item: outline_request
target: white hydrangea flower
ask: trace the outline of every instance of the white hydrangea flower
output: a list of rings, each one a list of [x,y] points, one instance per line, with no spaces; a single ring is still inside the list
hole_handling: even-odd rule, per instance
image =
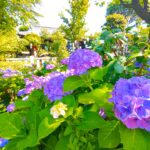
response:
[[[58,104],[53,106],[50,110],[50,114],[54,117],[52,118],[58,118],[61,114],[63,117],[66,113],[67,109],[67,105],[62,103],[61,101],[59,104],[58,102]]]

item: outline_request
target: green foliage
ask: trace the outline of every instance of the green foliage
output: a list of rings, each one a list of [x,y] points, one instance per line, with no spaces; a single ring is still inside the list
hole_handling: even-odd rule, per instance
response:
[[[124,31],[125,28],[127,24],[127,21],[123,15],[119,14],[110,14],[112,15],[108,15],[106,18],[106,23],[107,21],[106,26],[108,26],[108,28],[115,29],[119,29],[123,31]]]
[[[67,78],[64,82],[64,90],[65,92],[77,89],[79,87],[85,86],[84,85],[84,80],[82,80],[82,78],[78,76],[71,76]]]
[[[51,35],[52,43],[50,43],[49,47],[50,45],[49,53],[52,54],[57,57],[58,62],[64,58],[68,57],[69,54],[66,47],[67,46],[67,42],[66,39],[65,39],[63,34],[59,30],[55,32]]]
[[[105,122],[101,125],[98,135],[99,146],[102,148],[116,148],[120,143],[120,135],[118,130],[119,128],[119,121],[114,120],[116,121]]]
[[[0,42],[1,40],[0,47],[0,54],[7,54],[16,53],[18,50],[18,41],[17,37],[16,32],[15,30],[11,30],[8,32],[4,30],[0,30]]]
[[[29,26],[20,26],[19,29],[19,31],[28,31],[29,30]]]
[[[18,91],[22,88],[24,87],[24,81],[23,77],[19,76],[8,78],[3,78],[0,76],[0,101],[1,105],[0,106],[0,111],[4,111],[5,110],[5,106],[7,106],[10,102],[10,101],[12,102],[16,100]]]
[[[7,30],[0,30],[0,41],[1,39],[0,48],[0,56],[4,56],[4,58],[6,57],[10,57],[17,54],[18,53],[22,51],[26,50],[26,46],[28,45],[28,41],[24,39],[19,38],[17,35],[15,30],[5,31]]]
[[[130,149],[135,150],[145,150],[149,149],[150,145],[148,141],[148,140],[150,136],[150,134],[142,130],[138,129],[132,129],[134,130],[128,129],[122,125],[121,124],[120,128],[119,132],[120,131],[121,142],[126,150],[132,150]]]
[[[33,45],[38,46],[41,44],[41,39],[38,35],[34,33],[30,33],[30,34],[25,35],[24,39],[28,41],[30,45],[32,42]]]
[[[89,0],[75,0],[71,1],[69,0],[70,9],[67,9],[66,11],[70,16],[69,18],[67,17],[63,14],[60,15],[61,19],[62,19],[64,24],[61,27],[61,29],[65,34],[66,39],[72,42],[74,42],[76,40],[80,40],[84,38],[85,36],[86,31],[85,26],[85,17],[87,13],[89,5]]]
[[[137,25],[141,23],[142,20],[136,15],[135,11],[131,8],[127,8],[120,4],[110,4],[109,6],[108,4],[107,11],[107,16],[115,13],[116,14],[120,14],[124,15],[127,20],[127,25],[128,27],[131,23],[133,26],[133,24],[137,26]]]
[[[40,32],[40,35],[43,41],[50,38],[51,36],[51,35],[47,29],[46,28],[42,28]]]
[[[20,24],[24,24],[33,21],[35,22],[35,16],[39,16],[39,15],[34,9],[35,6],[40,3],[40,0],[19,0],[21,1],[15,0],[5,0],[0,2],[0,9],[1,7],[0,14],[0,29],[6,29],[8,30],[13,28]]]

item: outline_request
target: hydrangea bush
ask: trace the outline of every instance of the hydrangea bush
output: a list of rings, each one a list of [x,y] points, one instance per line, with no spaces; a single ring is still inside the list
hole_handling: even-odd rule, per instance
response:
[[[119,60],[115,59],[109,62],[105,62],[99,54],[92,50],[86,49],[78,49],[70,55],[68,59],[63,61],[61,68],[55,67],[52,72],[45,72],[39,76],[35,75],[24,79],[25,83],[25,87],[18,90],[18,97],[16,101],[9,104],[0,116],[0,146],[7,150],[90,150],[112,149],[116,150],[123,149],[130,150],[134,149],[139,150],[146,150],[150,149],[149,141],[150,135],[150,80],[147,75],[132,77],[131,71],[127,69],[128,66],[124,67],[120,63],[121,59]]]

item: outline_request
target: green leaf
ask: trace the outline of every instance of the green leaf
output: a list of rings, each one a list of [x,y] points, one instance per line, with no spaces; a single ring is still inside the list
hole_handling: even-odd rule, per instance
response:
[[[33,105],[34,104],[30,101],[26,101],[18,100],[19,101],[15,101],[15,105],[16,109],[20,109],[32,107]]]
[[[6,138],[8,139],[16,136],[20,133],[22,128],[23,128],[22,120],[21,116],[15,113],[4,113],[0,114],[0,137]]]
[[[45,137],[46,137],[59,127],[62,122],[64,122],[64,119],[63,118],[57,119],[53,119],[52,116],[48,116],[50,117],[45,117],[41,122],[38,129],[38,138],[39,140]]]
[[[108,89],[110,88],[105,86],[97,89],[94,89],[94,90],[88,93],[86,93],[79,95],[78,99],[79,103],[86,104],[91,104],[93,103],[102,104],[107,102],[108,98],[110,98],[110,93],[111,89]]]
[[[55,147],[57,142],[58,142],[57,135],[58,134],[54,135],[53,134],[49,136],[47,141],[45,143],[47,144],[43,146],[45,146],[44,150],[54,150]],[[38,148],[38,150],[39,150],[39,149]]]
[[[111,121],[109,122],[105,122],[105,123],[101,125],[98,135],[98,139],[99,145],[101,148],[115,148],[120,144],[120,140],[119,127],[118,129],[119,125],[119,121]]]
[[[63,137],[58,141],[56,145],[55,150],[70,150],[68,148],[69,138],[70,137],[66,136],[64,137]]]
[[[98,113],[99,112],[86,111],[88,112],[84,112],[83,114],[83,118],[77,126],[78,129],[83,130],[90,130],[98,128],[100,128],[101,125],[105,122],[102,118]]]
[[[63,103],[66,104],[68,105],[66,106],[73,107],[77,104],[76,103],[74,96],[70,95],[66,95],[68,96],[64,96],[62,100]]]
[[[72,126],[67,126],[64,132],[64,136],[70,135],[73,131]]]
[[[90,70],[90,76],[92,79],[99,80],[103,80],[103,78],[106,74],[108,70],[108,68],[106,67],[102,67],[104,68],[97,68],[93,70]]]
[[[31,101],[36,105],[40,107],[41,107],[41,103],[42,105],[43,101],[47,101],[48,100],[47,97],[42,93],[44,92],[40,90],[37,90],[33,91],[30,95],[28,99],[28,101]]]
[[[115,71],[120,74],[124,71],[124,68],[120,63],[116,62],[114,66]]]
[[[71,76],[67,78],[66,79],[64,82],[64,83],[63,87],[65,92],[71,91],[83,86],[84,86],[84,82],[81,77],[77,76]]]
[[[121,143],[123,144],[123,148],[126,150],[148,150],[150,149],[150,145],[149,141],[150,137],[150,133],[147,132],[143,130],[139,129],[129,129],[125,127],[125,126],[121,124],[120,127],[119,132],[120,130]]]
[[[131,53],[131,56],[127,59],[130,60],[131,60],[137,57],[142,56],[143,56],[142,52],[137,52],[139,53]]]

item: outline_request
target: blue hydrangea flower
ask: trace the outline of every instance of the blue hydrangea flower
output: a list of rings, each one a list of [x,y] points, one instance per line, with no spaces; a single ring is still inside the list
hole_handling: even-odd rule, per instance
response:
[[[0,138],[0,146],[1,148],[5,146],[8,142],[8,140],[3,138]]]
[[[109,101],[114,103],[114,110],[116,117],[120,120],[129,128],[138,128],[145,129],[148,131],[150,131],[150,87],[150,79],[148,79],[144,77],[133,77],[130,79],[119,79],[116,84],[112,93],[112,97]]]
[[[51,74],[51,78],[45,83],[44,90],[45,95],[47,95],[50,100],[53,101],[62,99],[63,96],[68,94],[71,92],[67,93],[69,92],[64,92],[63,89],[63,83],[66,77],[63,73],[59,72],[53,72],[55,73]]]
[[[76,50],[75,52],[73,52],[69,58],[68,69],[70,70],[74,70],[74,73],[77,75],[79,75],[87,72],[87,70],[93,67],[101,67],[102,65],[102,60],[101,56],[97,53],[91,50],[87,49],[80,49]]]
[[[13,103],[11,104],[9,104],[6,109],[8,113],[9,112],[13,112],[15,109],[15,104]]]

